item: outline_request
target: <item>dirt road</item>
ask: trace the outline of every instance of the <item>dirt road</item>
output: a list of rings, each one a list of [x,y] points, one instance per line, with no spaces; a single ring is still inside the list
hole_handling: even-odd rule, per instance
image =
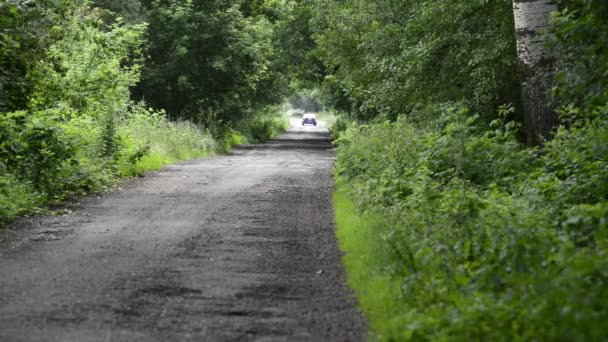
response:
[[[64,216],[22,219],[0,235],[0,341],[359,341],[365,332],[364,322],[355,310],[345,281],[335,238],[330,196],[333,184],[330,173],[334,157],[325,128],[296,127],[273,142],[236,149],[230,155],[172,165],[101,198],[91,198],[73,206],[73,212]]]

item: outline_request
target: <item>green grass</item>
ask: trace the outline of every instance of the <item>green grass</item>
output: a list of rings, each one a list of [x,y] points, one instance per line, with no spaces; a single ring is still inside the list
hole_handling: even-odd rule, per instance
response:
[[[210,134],[191,122],[184,121],[172,122],[162,119],[152,119],[146,120],[145,118],[140,121],[131,120],[119,129],[125,143],[124,160],[120,165],[120,175],[127,176],[140,174],[144,171],[152,171],[161,169],[165,165],[177,162],[214,155],[219,147],[217,143]],[[133,156],[140,152],[140,158],[133,164]]]
[[[326,124],[327,128],[332,129],[335,124],[337,120],[337,118],[333,112],[324,110],[324,111],[319,112],[317,115],[317,120],[324,122]]]
[[[132,107],[131,111],[110,121],[95,120],[91,117],[76,117],[70,121],[60,122],[60,128],[55,131],[44,130],[49,134],[53,133],[57,143],[69,141],[69,150],[63,158],[70,158],[70,162],[59,159],[49,159],[48,163],[55,167],[50,174],[45,164],[37,168],[47,170],[51,191],[23,177],[19,177],[5,170],[5,165],[0,159],[0,225],[10,222],[17,216],[39,212],[52,203],[57,203],[111,188],[123,177],[140,176],[146,171],[156,171],[166,165],[182,161],[211,156],[218,153],[229,152],[232,147],[255,141],[269,140],[286,129],[286,118],[278,109],[271,108],[262,116],[243,126],[243,132],[230,128],[223,138],[214,137],[208,129],[188,121],[168,121],[163,112],[156,112],[139,105]],[[29,136],[20,132],[7,121],[4,129],[16,137]],[[105,155],[107,146],[111,146],[111,156]],[[34,149],[30,155],[38,151]]]
[[[389,256],[386,251],[386,244],[378,233],[386,230],[384,223],[380,217],[360,213],[344,191],[339,189],[333,196],[338,236],[340,248],[344,254],[343,260],[347,273],[349,286],[356,292],[359,307],[368,319],[371,329],[370,340],[382,340],[387,336],[397,336],[400,325],[404,322],[401,314],[405,311],[403,304],[397,300],[400,296],[400,283],[383,270]]]

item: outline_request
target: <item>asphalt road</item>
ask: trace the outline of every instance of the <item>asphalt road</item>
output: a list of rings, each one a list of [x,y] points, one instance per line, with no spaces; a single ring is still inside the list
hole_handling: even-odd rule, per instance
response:
[[[364,339],[365,322],[354,308],[352,295],[346,286],[335,235],[331,202],[332,181],[330,174],[334,156],[326,128],[296,126],[272,142],[235,149],[230,155],[179,163],[124,184],[123,188],[98,198],[89,198],[69,206],[66,215],[20,219],[0,234],[0,341],[356,341]]]

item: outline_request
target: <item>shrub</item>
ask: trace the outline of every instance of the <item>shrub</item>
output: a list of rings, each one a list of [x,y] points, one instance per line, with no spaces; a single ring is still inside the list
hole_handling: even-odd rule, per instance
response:
[[[20,180],[16,177],[6,172],[6,171],[0,164],[0,224],[9,222],[19,215],[29,212],[43,203],[43,198],[31,185]]]
[[[19,177],[21,181],[31,184],[34,189],[51,197],[62,191],[67,184],[66,177],[71,164],[75,163],[73,146],[62,138],[63,133],[56,120],[42,113],[15,112],[0,117],[0,160],[8,172]]]
[[[244,120],[240,122],[236,129],[237,131],[242,132],[243,136],[251,138],[254,141],[266,141],[276,136],[287,129],[289,125],[287,117],[280,106],[270,106],[251,114],[251,118],[248,120]]]
[[[388,284],[400,283],[398,294],[365,308],[373,323],[383,304],[397,310],[390,322],[375,325],[375,332],[381,340],[599,340],[608,333],[603,323],[608,315],[608,279],[606,275],[608,260],[606,181],[608,174],[605,118],[598,115],[583,125],[561,130],[553,141],[542,149],[525,147],[516,141],[517,126],[501,119],[492,123],[493,129],[484,128],[464,107],[455,106],[446,112],[434,128],[419,128],[403,118],[396,122],[377,123],[348,129],[339,148],[336,171],[341,187],[357,205],[358,215],[382,217],[377,224],[365,226],[367,243],[384,245],[364,255],[365,247],[357,245],[346,250],[350,256],[383,261],[357,267],[373,267],[374,278],[357,288],[364,301],[373,295],[366,292],[371,283],[383,277],[389,277]],[[509,114],[509,107],[502,107],[502,118]]]

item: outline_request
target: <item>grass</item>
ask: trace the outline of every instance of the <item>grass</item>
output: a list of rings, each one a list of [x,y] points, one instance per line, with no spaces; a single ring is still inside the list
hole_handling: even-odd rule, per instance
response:
[[[324,111],[319,112],[317,115],[317,120],[324,122],[329,129],[332,129],[335,124],[337,120],[336,116],[333,112],[324,110]]]
[[[141,156],[134,165],[131,160],[121,164],[121,175],[126,176],[140,174],[144,171],[152,171],[161,169],[165,165],[181,161],[210,156],[215,154],[218,148],[217,142],[212,138],[210,134],[191,122],[183,121],[172,122],[162,119],[143,122],[129,122],[122,128],[121,134],[128,138],[127,150],[124,155],[128,158],[140,152]]]
[[[223,138],[214,138],[207,129],[188,121],[168,121],[163,112],[154,112],[141,106],[136,106],[123,117],[115,119],[115,126],[104,130],[103,124],[87,117],[79,117],[62,125],[61,135],[57,141],[70,141],[76,152],[72,157],[74,162],[59,164],[62,168],[50,177],[57,190],[53,193],[35,188],[32,182],[4,171],[4,164],[0,160],[0,226],[12,221],[17,216],[39,212],[52,203],[58,203],[90,193],[106,190],[119,182],[122,177],[141,176],[146,171],[156,171],[167,165],[181,161],[212,156],[218,153],[230,152],[232,147],[255,141],[262,141],[270,139],[285,130],[287,121],[284,115],[278,111],[268,113],[243,127],[244,133],[231,128]],[[109,141],[112,148],[112,157],[104,156],[100,153]]]
[[[347,273],[349,286],[355,291],[358,299],[359,307],[368,319],[371,330],[370,339],[375,340],[383,340],[383,336],[394,336],[399,335],[398,330],[403,321],[402,313],[405,311],[402,304],[394,299],[400,298],[400,285],[397,279],[393,278],[384,270],[388,256],[381,232],[386,231],[385,224],[381,218],[361,213],[356,209],[355,205],[347,196],[344,190],[339,188],[333,195],[338,237],[341,251],[344,253],[343,260]]]

